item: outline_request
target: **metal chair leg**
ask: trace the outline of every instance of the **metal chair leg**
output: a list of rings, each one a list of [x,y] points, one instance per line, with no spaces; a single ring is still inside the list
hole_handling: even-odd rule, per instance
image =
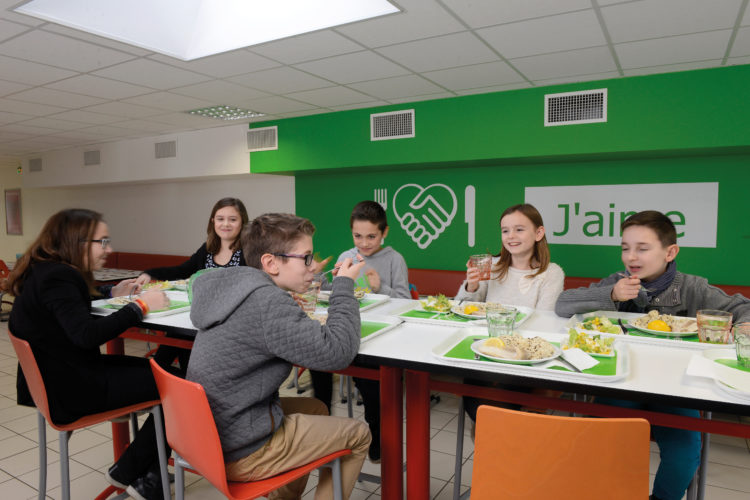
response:
[[[70,436],[72,435],[72,431],[61,431],[59,434],[60,454],[61,482],[62,500],[70,500],[70,487],[69,464],[69,447],[68,447]]]
[[[46,421],[41,412],[37,412],[38,422],[38,431],[39,453],[39,476],[38,499],[43,500],[46,498],[47,461],[46,436]]]
[[[349,376],[346,377],[347,393],[347,409],[349,418],[353,418],[353,406],[352,402],[353,398],[352,389],[352,378]]]
[[[464,438],[465,418],[465,414],[463,398],[461,397],[459,400],[457,428],[456,453],[454,471],[454,477],[453,500],[459,500],[460,496],[460,492],[462,471],[462,455]]]
[[[155,431],[157,444],[161,481],[162,481],[163,500],[171,500],[170,484],[168,474],[167,465],[166,446],[164,432],[164,425],[161,404],[153,407],[151,411],[154,416]]]
[[[334,500],[343,500],[343,492],[341,472],[341,467],[340,458],[336,458],[334,461],[329,464],[332,470],[333,492]]]

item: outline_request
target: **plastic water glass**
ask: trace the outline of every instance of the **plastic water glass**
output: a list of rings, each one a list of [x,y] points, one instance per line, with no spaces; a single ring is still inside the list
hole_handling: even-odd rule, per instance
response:
[[[730,343],[732,317],[732,313],[726,311],[716,310],[698,310],[696,315],[697,319],[699,340],[701,342],[724,344]]]
[[[313,280],[307,290],[299,293],[293,292],[292,296],[308,316],[313,317],[317,304],[318,296],[321,285],[321,281]]]
[[[488,327],[489,337],[495,337],[513,334],[517,312],[516,307],[487,304],[486,316]]]
[[[488,254],[479,254],[470,256],[469,267],[476,268],[480,271],[480,280],[489,280],[491,276],[492,255]]]
[[[746,368],[750,368],[750,322],[743,322],[735,325],[733,329],[736,353],[738,364]]]

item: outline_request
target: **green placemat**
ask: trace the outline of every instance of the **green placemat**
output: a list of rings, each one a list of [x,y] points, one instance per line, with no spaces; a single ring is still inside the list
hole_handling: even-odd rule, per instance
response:
[[[633,328],[628,328],[628,335],[633,336],[662,339],[682,341],[691,342],[700,342],[697,334],[688,336],[678,337],[667,335],[650,334]]]
[[[747,372],[750,372],[750,367],[746,367],[739,364],[737,360],[731,359],[715,359],[714,361],[717,363],[736,369]]]
[[[376,332],[391,325],[391,324],[379,322],[363,321],[361,323],[361,338],[364,338]]]
[[[171,301],[169,307],[165,309],[155,310],[157,311],[149,311],[153,313],[169,310],[173,310],[190,306],[190,302],[182,301]],[[110,309],[120,309],[115,307],[110,304],[106,304],[99,307]]]
[[[411,310],[398,315],[401,317],[410,318],[429,319],[442,321],[464,323],[476,321],[459,316],[452,313],[440,313],[417,310]]]
[[[444,355],[445,357],[468,360],[474,360],[474,353],[471,349],[472,343],[477,339],[489,338],[485,336],[469,336],[463,340]],[[600,363],[589,369],[583,370],[583,373],[595,375],[606,376],[616,375],[617,361],[617,354],[613,357],[595,357]],[[572,370],[559,366],[553,366],[548,368],[549,369],[572,372]],[[492,363],[503,363],[482,357],[479,359],[485,361]]]

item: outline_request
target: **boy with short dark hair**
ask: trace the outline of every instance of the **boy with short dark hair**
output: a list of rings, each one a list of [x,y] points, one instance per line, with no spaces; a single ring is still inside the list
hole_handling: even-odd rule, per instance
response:
[[[287,292],[306,290],[314,276],[312,237],[315,228],[308,220],[288,214],[265,214],[252,221],[242,230],[241,241],[248,266],[220,269],[200,276],[194,281],[191,319],[198,329],[186,378],[201,384],[205,389],[221,440],[228,480],[245,481],[263,479],[304,464],[339,449],[350,448],[353,454],[340,458],[345,499],[351,494],[365,458],[371,439],[367,424],[353,419],[327,416],[326,407],[314,398],[279,398],[278,389],[290,373],[293,364],[324,370],[342,369],[349,365],[358,351],[360,339],[359,306],[353,294],[354,280],[363,264],[352,265],[351,258],[343,261],[333,285],[327,323],[323,325],[307,316]],[[307,480],[306,476],[271,494],[271,498],[301,498]],[[332,489],[330,469],[320,471],[316,498],[332,498]]]
[[[337,265],[348,259],[353,259],[358,256],[363,257],[365,266],[360,273],[358,282],[366,280],[372,292],[387,295],[396,298],[411,298],[408,282],[408,269],[403,256],[391,247],[384,247],[384,242],[389,230],[386,213],[380,204],[370,200],[357,203],[353,209],[350,218],[350,226],[355,247],[342,253],[338,258]],[[380,417],[379,382],[373,380],[354,378],[355,383],[362,396],[365,419],[369,425],[372,436],[372,442],[369,452],[369,458],[374,463],[380,463]],[[326,404],[330,411],[332,395],[332,374],[310,370],[315,396]]]
[[[590,286],[563,291],[557,301],[555,310],[558,315],[565,316],[597,310],[612,310],[644,313],[654,309],[661,314],[695,317],[698,309],[716,309],[732,312],[734,322],[750,321],[750,300],[739,294],[729,296],[721,290],[708,284],[706,278],[677,272],[675,259],[679,251],[675,226],[667,216],[657,211],[643,211],[629,217],[622,225],[622,259],[626,272],[618,272]],[[701,444],[700,433],[691,431],[655,426],[651,430],[660,449],[661,461],[654,483],[652,500],[679,500],[683,495],[699,464]],[[654,403],[639,403],[632,401],[608,400],[607,403],[622,406],[642,408],[681,415],[699,417],[699,411],[671,407]]]

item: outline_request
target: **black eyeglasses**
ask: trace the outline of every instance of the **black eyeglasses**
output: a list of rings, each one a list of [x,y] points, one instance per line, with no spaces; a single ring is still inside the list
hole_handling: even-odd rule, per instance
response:
[[[111,239],[109,238],[103,238],[99,239],[85,240],[80,240],[81,242],[85,242],[100,243],[102,247],[102,249],[106,249],[111,246]]]
[[[303,259],[305,266],[310,266],[313,261],[313,254],[307,254],[305,255],[295,254],[273,253],[272,255],[276,256]]]

